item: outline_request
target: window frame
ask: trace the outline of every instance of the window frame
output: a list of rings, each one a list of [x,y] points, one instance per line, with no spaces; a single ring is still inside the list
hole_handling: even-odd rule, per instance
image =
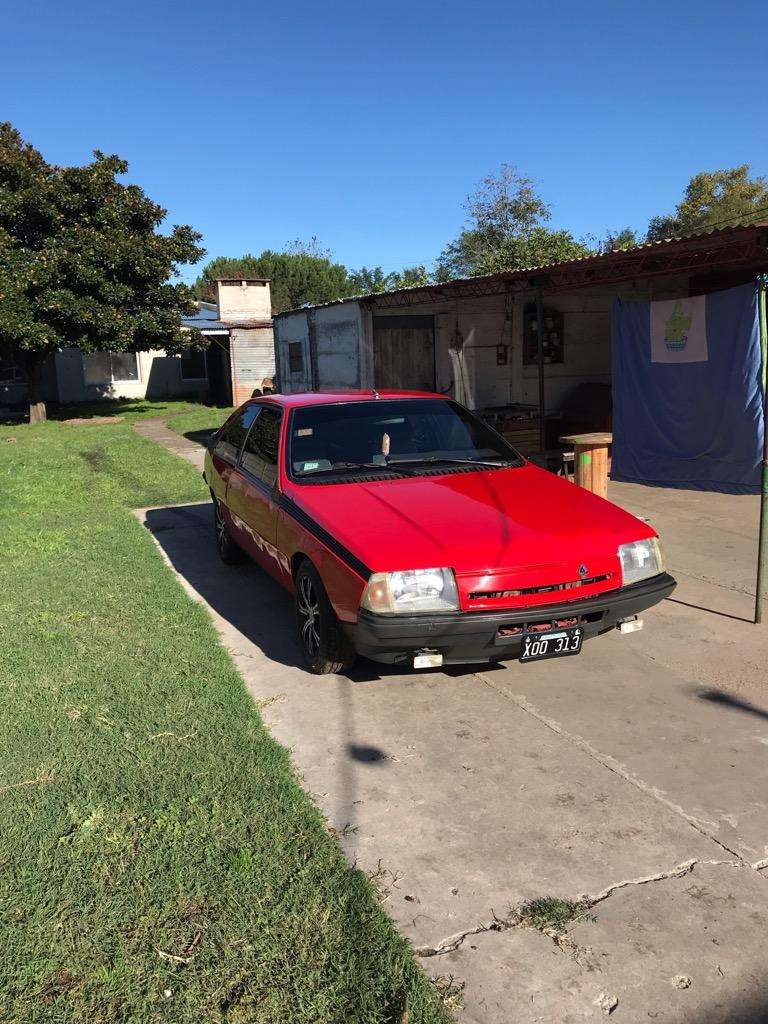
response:
[[[295,414],[311,406],[304,405],[291,408],[285,427],[285,440],[282,463],[285,476],[290,482],[301,486],[308,485],[324,485],[350,482],[349,478],[344,479],[343,472],[336,478],[326,477],[320,480],[310,474],[295,474],[292,464],[292,444]],[[510,460],[514,460],[510,468],[520,468],[526,465],[528,461],[508,440],[472,410],[450,398],[416,398],[385,399],[382,401],[398,401],[403,403],[433,401],[442,401],[461,410],[471,420],[490,433],[510,454]],[[332,401],[320,403],[312,403],[311,408],[321,409],[331,407],[370,405],[375,406],[377,399],[364,399],[358,402]],[[371,476],[372,480],[393,478],[376,474]],[[355,475],[358,479],[365,471],[355,471]],[[391,469],[393,475],[397,474],[397,468],[393,465]]]
[[[204,376],[195,376],[189,377],[185,376],[183,367],[184,355],[183,353],[179,353],[179,366],[180,380],[185,383],[204,382],[208,382],[207,350],[201,349],[197,351],[202,355],[205,373]]]
[[[134,384],[143,382],[141,367],[138,352],[129,352],[113,350],[101,350],[100,352],[86,353],[81,353],[83,364],[83,379],[86,387],[98,387],[104,384],[121,384],[130,383]],[[97,380],[88,380],[88,375],[86,367],[86,361],[89,356],[103,354],[109,355],[110,377]],[[135,358],[136,372],[136,377],[115,377],[113,372],[112,357],[115,355],[131,355]]]
[[[253,402],[248,402],[235,410],[222,427],[211,450],[211,457],[215,456],[221,459],[233,468],[238,468],[245,442],[255,421],[258,417],[260,411],[263,406],[259,403]],[[217,451],[219,445],[223,443],[230,444],[230,447],[235,448],[230,442],[225,441],[225,435],[237,415],[245,415],[251,408],[256,410],[253,420],[246,426],[242,442],[234,458]]]
[[[251,481],[271,492],[279,490],[280,474],[280,451],[283,425],[285,421],[284,410],[279,406],[273,403],[261,402],[253,402],[258,411],[246,434],[235,466]],[[243,463],[247,443],[254,428],[260,416],[263,411],[272,411],[277,417],[277,448],[275,466],[275,480],[271,483],[247,468]]]
[[[287,351],[288,373],[289,377],[294,378],[299,378],[304,376],[305,371],[304,348],[303,340],[298,340],[287,341]],[[298,361],[300,364],[299,368],[294,368],[294,355],[298,354]]]
[[[0,377],[0,387],[13,387],[28,384],[28,378],[24,370],[16,364],[4,364],[0,369],[3,370],[10,370],[12,375],[10,379],[6,380]]]

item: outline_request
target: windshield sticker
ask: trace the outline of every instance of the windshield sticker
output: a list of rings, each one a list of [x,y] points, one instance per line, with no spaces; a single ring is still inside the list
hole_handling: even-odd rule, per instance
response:
[[[299,437],[312,436],[313,434],[313,428],[301,428],[296,431],[295,436]]]
[[[315,470],[319,468],[319,462],[304,462],[302,467],[304,472]]]

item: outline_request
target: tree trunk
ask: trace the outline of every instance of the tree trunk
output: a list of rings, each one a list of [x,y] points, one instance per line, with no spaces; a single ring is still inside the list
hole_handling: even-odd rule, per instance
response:
[[[44,358],[38,358],[31,359],[27,366],[28,378],[29,416],[30,424],[43,422],[47,420],[46,404],[42,397],[42,374]]]

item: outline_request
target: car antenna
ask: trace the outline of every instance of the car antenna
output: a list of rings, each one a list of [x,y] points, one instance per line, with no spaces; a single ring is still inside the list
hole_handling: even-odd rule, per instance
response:
[[[370,390],[372,390],[373,395],[376,400],[380,400],[380,395],[378,391],[374,388]]]

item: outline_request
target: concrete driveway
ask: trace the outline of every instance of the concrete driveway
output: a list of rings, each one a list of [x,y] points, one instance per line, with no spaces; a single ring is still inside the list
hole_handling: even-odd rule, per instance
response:
[[[292,750],[297,770],[335,829],[351,862],[375,877],[387,910],[419,951],[425,972],[463,992],[462,1022],[563,1022],[603,1019],[714,1023],[768,1021],[768,705],[766,629],[750,626],[749,568],[754,564],[753,501],[717,496],[709,519],[682,493],[626,487],[613,498],[651,518],[675,550],[670,566],[682,582],[672,600],[647,615],[645,631],[625,637],[615,633],[590,642],[578,658],[493,668],[401,674],[364,661],[347,677],[312,678],[298,666],[291,598],[254,566],[224,567],[214,551],[210,504],[138,512],[186,588],[208,606],[219,631],[276,737]],[[555,896],[592,903],[591,916],[571,926],[565,939],[518,924],[513,912],[524,900]]]

